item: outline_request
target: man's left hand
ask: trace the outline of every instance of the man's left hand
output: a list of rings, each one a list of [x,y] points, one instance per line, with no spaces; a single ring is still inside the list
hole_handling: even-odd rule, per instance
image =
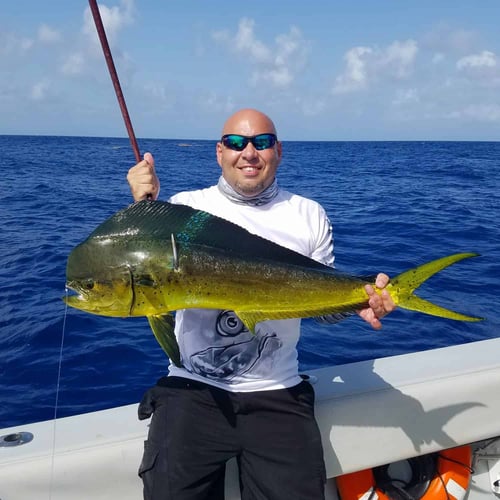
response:
[[[369,307],[363,309],[358,311],[359,316],[371,325],[373,329],[378,329],[382,328],[381,318],[394,310],[396,306],[386,287],[389,283],[389,277],[385,274],[382,273],[378,274],[374,285],[381,291],[380,295],[370,283],[364,287],[369,297],[368,301]]]

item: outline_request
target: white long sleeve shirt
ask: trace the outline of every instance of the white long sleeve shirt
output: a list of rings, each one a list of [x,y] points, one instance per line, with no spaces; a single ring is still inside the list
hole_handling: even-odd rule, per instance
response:
[[[298,372],[297,345],[300,333],[300,319],[263,321],[257,324],[255,335],[248,331],[234,312],[209,309],[187,309],[176,312],[175,332],[181,353],[182,369],[170,364],[169,375],[183,377],[204,382],[232,392],[243,392],[278,389],[294,386],[301,381]],[[255,206],[235,203],[224,196],[215,185],[202,190],[183,192],[172,197],[169,202],[186,205],[205,211],[239,225],[251,232],[327,265],[333,265],[333,243],[331,225],[323,208],[315,201],[281,190],[275,198],[265,205]]]

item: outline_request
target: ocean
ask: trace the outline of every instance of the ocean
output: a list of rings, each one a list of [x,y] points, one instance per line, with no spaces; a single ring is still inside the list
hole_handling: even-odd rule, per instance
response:
[[[302,370],[483,340],[500,335],[500,180],[500,142],[283,142],[284,157],[277,177],[282,187],[318,201],[325,207],[334,227],[336,266],[339,270],[362,275],[373,275],[380,271],[393,275],[430,260],[458,252],[476,252],[482,255],[456,264],[427,281],[418,291],[421,296],[446,307],[486,318],[482,323],[457,322],[399,309],[383,320],[383,330],[375,331],[355,316],[335,325],[322,325],[304,319],[298,359]],[[103,220],[132,201],[125,174],[135,162],[127,138],[0,136],[2,171],[0,193],[0,428],[138,402],[146,389],[165,373],[166,358],[154,339],[145,318],[110,319],[67,309],[61,299],[65,292],[65,267],[68,253]],[[208,186],[217,181],[220,170],[215,160],[215,141],[139,139],[140,150],[153,152],[162,185],[160,199],[165,199],[177,191]]]

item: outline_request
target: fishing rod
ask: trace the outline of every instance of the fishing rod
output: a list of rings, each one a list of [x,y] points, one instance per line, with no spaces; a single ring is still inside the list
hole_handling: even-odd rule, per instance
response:
[[[89,0],[89,4],[106,61],[115,92],[125,124],[129,138],[135,157],[137,163],[141,162],[140,152],[121,87],[105,31],[96,0]],[[62,363],[64,342],[66,326],[66,312],[65,310],[59,357],[59,364],[56,391],[56,398],[54,412],[54,422],[52,452],[49,486],[49,500],[51,500],[54,485],[55,471],[56,426],[58,409]],[[151,199],[151,195],[148,195],[148,199]]]
[[[137,164],[141,161],[139,149],[125,101],[109,45],[96,0],[89,0],[89,4],[96,27],[103,51],[110,75],[115,91],[130,141],[135,157]]]

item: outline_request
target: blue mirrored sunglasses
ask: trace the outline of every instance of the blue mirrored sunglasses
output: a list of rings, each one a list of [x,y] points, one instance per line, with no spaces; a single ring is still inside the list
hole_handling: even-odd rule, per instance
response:
[[[256,150],[264,150],[272,147],[277,143],[277,138],[276,134],[266,133],[250,137],[236,134],[227,134],[222,136],[221,141],[226,148],[237,151],[243,151],[250,141]]]

